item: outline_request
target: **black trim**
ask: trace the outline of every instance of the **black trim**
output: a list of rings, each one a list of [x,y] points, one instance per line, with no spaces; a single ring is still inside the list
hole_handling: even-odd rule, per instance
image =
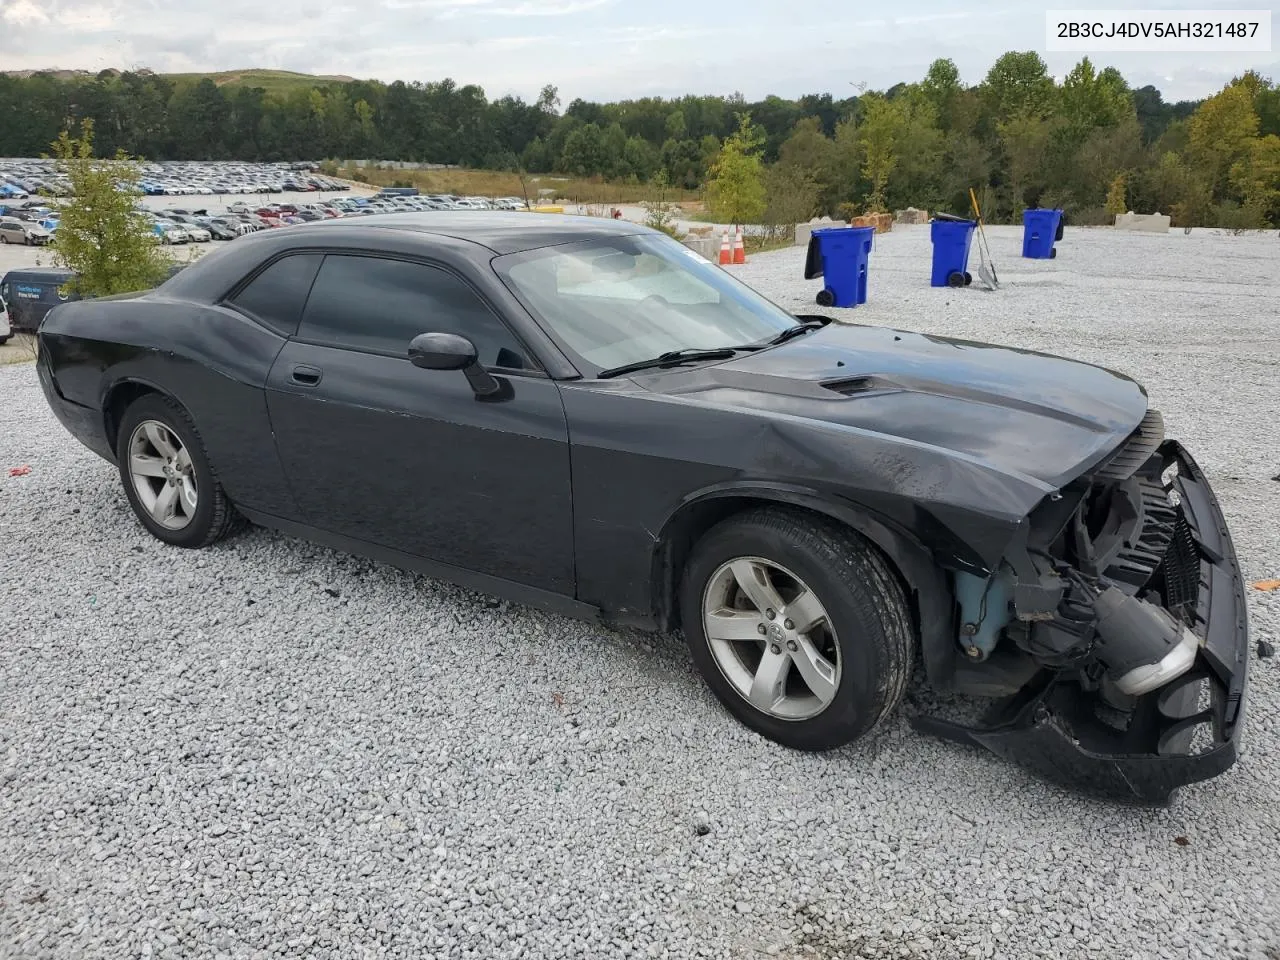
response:
[[[315,543],[446,581],[464,588],[488,594],[557,614],[597,622],[604,621],[600,609],[565,595],[409,554],[242,507],[237,510],[252,523]]]

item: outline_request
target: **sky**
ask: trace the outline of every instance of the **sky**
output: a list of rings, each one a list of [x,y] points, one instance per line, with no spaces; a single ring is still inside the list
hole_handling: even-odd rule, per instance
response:
[[[1083,54],[1045,52],[1045,10],[1075,9],[1070,2],[1042,4],[965,0],[902,0],[891,4],[850,0],[716,0],[700,3],[669,0],[215,0],[0,0],[0,69],[151,69],[158,72],[200,72],[260,67],[384,80],[428,81],[446,78],[482,86],[490,99],[513,93],[532,101],[545,83],[557,86],[564,105],[574,98],[613,100],[655,95],[742,93],[749,100],[827,91],[837,98],[920,78],[934,58],[951,57],[966,83],[978,83],[997,56],[1008,50],[1037,50],[1060,79]],[[1169,101],[1204,98],[1249,68],[1280,81],[1280,53],[1114,53],[1093,55],[1095,65],[1118,67],[1133,87],[1154,84]],[[1140,3],[1112,1],[1111,9],[1270,9],[1275,30],[1280,34],[1280,7],[1255,0]]]

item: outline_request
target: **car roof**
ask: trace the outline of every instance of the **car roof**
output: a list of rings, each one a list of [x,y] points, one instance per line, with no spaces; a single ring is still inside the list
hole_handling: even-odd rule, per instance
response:
[[[401,213],[363,217],[354,229],[384,229],[449,237],[482,245],[499,254],[509,254],[540,247],[607,237],[655,232],[639,224],[605,218],[523,212],[476,211],[425,211],[421,213]],[[316,223],[297,229],[297,237],[321,230],[352,229],[352,221],[339,219]]]
[[[658,233],[645,226],[624,221],[550,214],[472,211],[453,213],[449,212],[401,213],[304,222],[284,230],[266,230],[248,234],[201,257],[157,291],[156,296],[213,303],[242,278],[268,260],[285,253],[330,248],[413,256],[440,253],[445,247],[460,255],[466,250],[481,252],[482,259],[544,247],[616,236]]]

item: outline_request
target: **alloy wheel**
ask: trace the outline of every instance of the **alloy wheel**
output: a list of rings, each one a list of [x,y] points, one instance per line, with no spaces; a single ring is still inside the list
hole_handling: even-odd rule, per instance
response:
[[[778,563],[758,557],[739,557],[723,563],[709,579],[703,595],[703,628],[713,659],[734,690],[758,710],[778,719],[793,721],[806,720],[824,711],[832,702],[839,687],[841,664],[834,626],[820,599],[799,577]]]
[[[156,523],[170,530],[180,530],[192,523],[198,503],[198,491],[190,454],[176,433],[166,425],[156,420],[145,420],[138,424],[130,438],[128,467],[134,490],[142,507]]]

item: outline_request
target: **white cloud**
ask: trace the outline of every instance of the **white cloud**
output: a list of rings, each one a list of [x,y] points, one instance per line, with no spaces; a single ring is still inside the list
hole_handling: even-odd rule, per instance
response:
[[[32,0],[8,0],[0,11],[0,16],[5,22],[17,25],[28,25],[38,23],[47,23],[49,19],[48,15]]]

